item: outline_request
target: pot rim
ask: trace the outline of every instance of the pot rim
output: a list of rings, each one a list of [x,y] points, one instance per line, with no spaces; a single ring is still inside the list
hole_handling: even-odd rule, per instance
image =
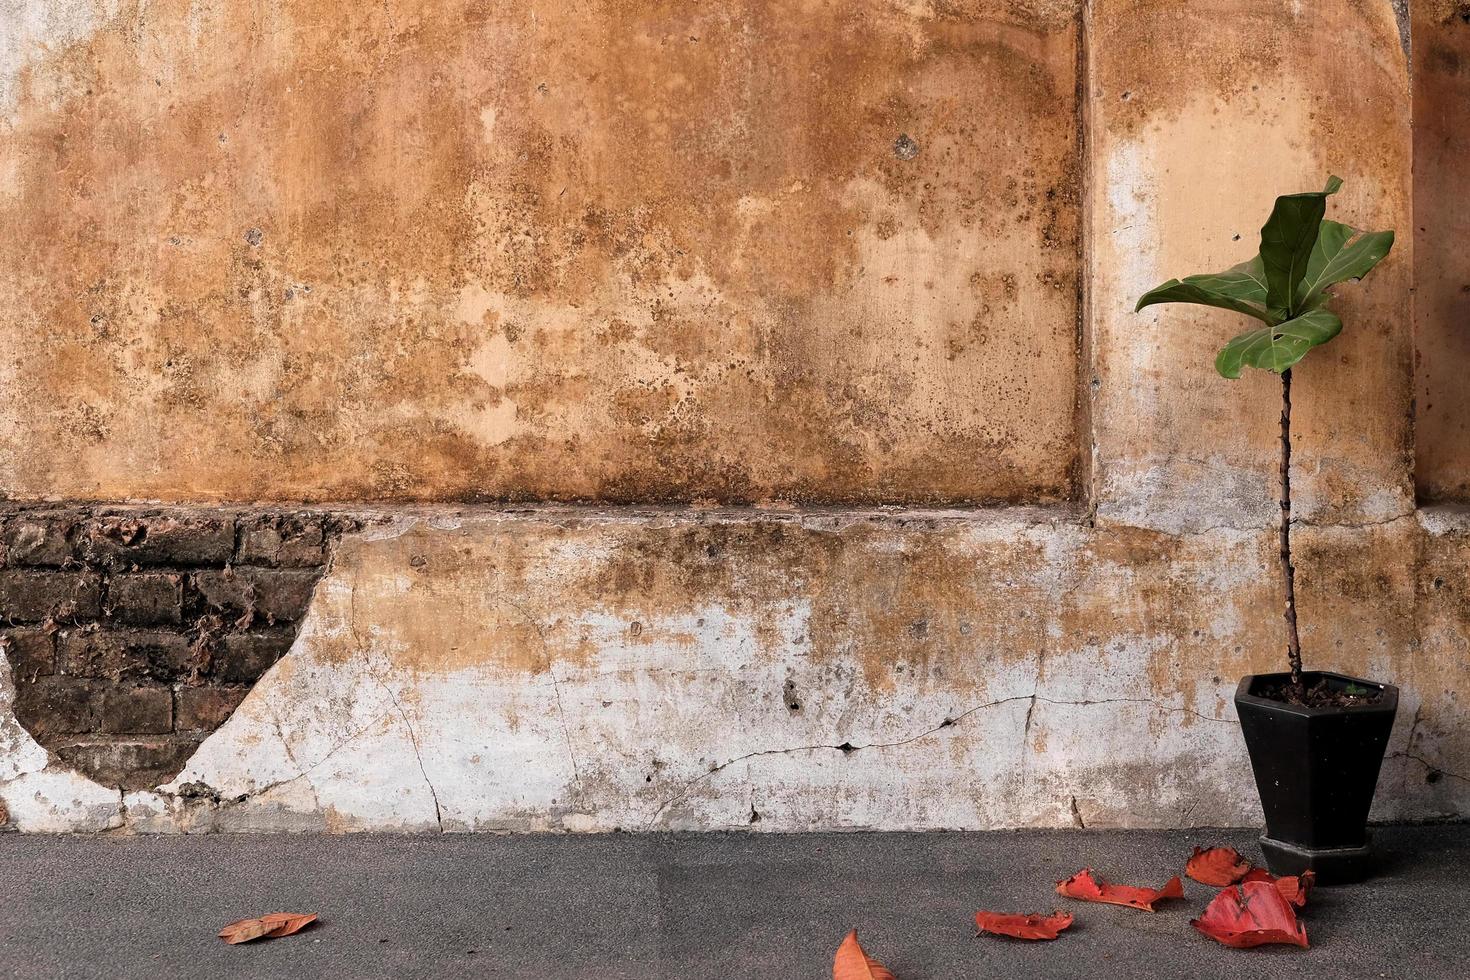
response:
[[[1311,717],[1335,715],[1360,715],[1397,712],[1398,688],[1393,685],[1326,670],[1303,671],[1303,679],[1327,677],[1365,687],[1377,689],[1385,693],[1376,703],[1351,706],[1330,706],[1318,707],[1290,704],[1250,693],[1253,686],[1259,681],[1289,678],[1289,672],[1277,672],[1245,675],[1240,681],[1234,699],[1236,705],[1252,705],[1271,710]]]

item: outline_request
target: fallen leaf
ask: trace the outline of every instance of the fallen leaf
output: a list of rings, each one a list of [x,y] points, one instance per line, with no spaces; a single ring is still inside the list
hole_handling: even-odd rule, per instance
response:
[[[1206,935],[1228,946],[1246,948],[1267,944],[1290,944],[1308,948],[1308,941],[1304,926],[1299,923],[1291,905],[1274,883],[1262,881],[1251,881],[1225,888],[1212,901],[1199,918],[1191,920],[1191,925]]]
[[[1187,863],[1186,874],[1193,879],[1207,885],[1222,887],[1237,883],[1251,870],[1252,864],[1231,847],[1217,847],[1203,848],[1195,847],[1193,854]]]
[[[1059,911],[1045,917],[1039,913],[1027,914],[1007,914],[979,911],[975,916],[977,927],[984,932],[1026,940],[1052,940],[1057,938],[1061,932],[1073,924],[1073,915]]]
[[[1274,876],[1264,869],[1254,868],[1242,878],[1242,883],[1259,881],[1272,883],[1287,901],[1298,908],[1304,907],[1309,893],[1315,882],[1315,873],[1309,869],[1299,876]]]
[[[1156,890],[1131,886],[1113,885],[1095,878],[1090,868],[1085,868],[1072,877],[1058,883],[1056,891],[1066,897],[1088,901],[1121,905],[1152,912],[1154,903],[1162,899],[1183,897],[1182,883],[1178,876],[1173,877],[1161,888]]]
[[[279,938],[292,935],[319,919],[317,914],[286,913],[271,913],[260,917],[241,920],[231,923],[223,928],[218,935],[229,944],[239,944],[262,938]]]
[[[894,974],[868,956],[859,943],[856,930],[851,930],[843,941],[836,954],[833,967],[833,980],[896,980]]]

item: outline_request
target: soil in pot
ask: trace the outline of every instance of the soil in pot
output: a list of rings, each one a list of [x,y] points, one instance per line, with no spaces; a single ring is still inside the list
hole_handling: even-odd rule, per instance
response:
[[[1304,683],[1299,691],[1289,680],[1262,684],[1253,691],[1257,696],[1282,703],[1317,708],[1338,708],[1371,706],[1379,703],[1386,695],[1381,686],[1365,686],[1335,682],[1324,677],[1310,683]]]

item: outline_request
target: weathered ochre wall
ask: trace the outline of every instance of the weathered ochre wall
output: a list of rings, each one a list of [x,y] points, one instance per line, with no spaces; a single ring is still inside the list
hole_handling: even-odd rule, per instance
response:
[[[1294,494],[1298,517],[1315,522],[1384,521],[1412,513],[1410,272],[1412,267],[1411,144],[1406,61],[1392,7],[1386,0],[1302,4],[1273,0],[1098,0],[1091,25],[1093,315],[1095,494],[1100,518],[1185,531],[1224,523],[1264,525],[1276,519],[1275,498],[1260,491],[1276,479],[1279,381],[1265,372],[1250,371],[1237,382],[1223,383],[1211,369],[1215,350],[1244,327],[1238,315],[1206,308],[1163,306],[1132,313],[1137,297],[1166,278],[1226,268],[1255,254],[1261,224],[1280,192],[1321,187],[1330,172],[1347,181],[1330,206],[1333,217],[1358,227],[1399,229],[1392,256],[1365,285],[1340,287],[1334,305],[1347,324],[1341,336],[1296,372],[1294,423],[1299,452]]]
[[[0,158],[0,334],[8,383],[0,396],[0,494],[101,499],[526,499],[945,502],[1062,499],[1071,493],[1075,456],[1079,179],[1075,4],[984,1],[938,8],[882,3],[418,3],[163,2],[116,5],[70,4],[9,67]]]
[[[1213,351],[1243,325],[1225,313],[1169,306],[1131,313],[1138,294],[1168,277],[1224,267],[1250,256],[1273,196],[1344,176],[1332,216],[1401,235],[1370,279],[1339,290],[1346,331],[1296,371],[1299,602],[1308,664],[1397,682],[1403,694],[1375,814],[1386,820],[1470,815],[1470,516],[1453,506],[1415,507],[1425,477],[1423,374],[1414,375],[1416,249],[1424,178],[1406,47],[1389,0],[1138,0],[691,5],[314,5],[262,3],[61,5],[26,27],[47,42],[8,47],[1,204],[20,231],[3,244],[0,478],[10,496],[200,501],[337,497],[351,519],[291,648],[168,784],[128,792],[90,780],[51,757],[11,711],[17,688],[0,669],[0,801],[20,829],[759,829],[1209,825],[1258,821],[1258,805],[1230,699],[1240,674],[1280,666],[1284,645],[1274,540],[1277,380],[1258,372],[1230,383],[1212,373]],[[1420,310],[1421,363],[1444,319]],[[1470,457],[1443,438],[1433,448],[1448,473]]]
[[[1413,5],[1414,63],[1415,318],[1418,336],[1417,421],[1417,478],[1420,495],[1429,500],[1470,500],[1470,385],[1466,384],[1465,365],[1470,362],[1470,176],[1470,4],[1460,0],[1422,0]]]

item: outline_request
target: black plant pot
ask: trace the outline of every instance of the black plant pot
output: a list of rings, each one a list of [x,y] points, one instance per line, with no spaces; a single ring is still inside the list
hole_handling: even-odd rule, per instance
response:
[[[1308,672],[1302,676],[1309,686],[1323,679],[1334,689],[1345,689],[1349,684],[1384,692],[1372,705],[1341,707],[1311,707],[1292,705],[1258,696],[1260,691],[1280,685],[1289,674],[1249,675],[1242,680],[1234,697],[1266,819],[1266,832],[1260,842],[1271,872],[1281,875],[1313,870],[1320,884],[1346,883],[1363,879],[1371,866],[1367,820],[1397,707],[1398,691],[1395,687],[1328,672]]]

